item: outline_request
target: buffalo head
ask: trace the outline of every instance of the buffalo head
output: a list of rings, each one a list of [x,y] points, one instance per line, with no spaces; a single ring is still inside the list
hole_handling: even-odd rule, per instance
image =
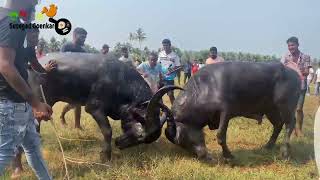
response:
[[[129,110],[133,113],[130,114],[135,117],[131,118],[136,120],[134,121],[129,121],[122,126],[123,130],[125,131],[123,135],[117,138],[115,142],[118,148],[122,149],[143,143],[149,143],[153,142],[159,138],[161,134],[162,127],[165,122],[167,118],[168,114],[171,114],[169,108],[165,106],[162,102],[162,96],[168,92],[177,89],[184,90],[180,87],[176,86],[165,86],[157,91],[150,100],[140,104],[133,109]],[[166,116],[160,120],[160,108]]]

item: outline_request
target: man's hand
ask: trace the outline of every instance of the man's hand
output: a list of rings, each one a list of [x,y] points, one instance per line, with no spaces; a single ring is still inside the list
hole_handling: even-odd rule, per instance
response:
[[[45,120],[46,121],[50,119],[53,112],[51,107],[49,105],[44,103],[39,102],[37,103],[36,103],[32,105],[34,117],[37,119]]]
[[[298,67],[297,63],[290,61],[288,62],[286,62],[285,65],[290,68],[296,71],[299,75],[302,80],[303,76],[303,75]]]
[[[57,68],[57,64],[56,61],[52,60],[50,60],[48,64],[45,64],[44,70],[45,68],[46,72],[49,72]]]
[[[146,73],[144,73],[143,76],[145,78],[147,78],[149,75]]]
[[[168,72],[166,74],[167,76],[172,74],[173,73],[174,73],[178,71],[182,68],[181,66],[177,66],[173,68],[168,68]]]

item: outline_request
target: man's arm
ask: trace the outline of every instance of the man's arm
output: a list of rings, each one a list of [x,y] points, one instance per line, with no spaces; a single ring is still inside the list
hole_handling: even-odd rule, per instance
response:
[[[309,70],[311,66],[312,68],[312,64],[310,56],[307,55],[305,58],[305,64],[304,68],[305,66],[304,70],[303,75],[307,76],[309,74]]]
[[[143,63],[141,64],[136,68],[139,73],[145,78],[148,76],[145,72],[143,65]]]
[[[13,89],[24,98],[27,102],[33,106],[37,106],[40,102],[33,93],[32,91],[22,77],[21,77],[14,64],[15,56],[16,56],[16,52],[13,48],[8,48],[0,47],[0,72],[2,75]]]

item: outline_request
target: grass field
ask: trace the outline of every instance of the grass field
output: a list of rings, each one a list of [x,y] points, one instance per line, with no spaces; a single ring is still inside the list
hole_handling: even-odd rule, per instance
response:
[[[97,165],[88,165],[68,163],[69,174],[72,179],[186,179],[282,179],[318,179],[318,175],[314,158],[313,135],[314,114],[318,106],[317,98],[313,96],[306,96],[305,110],[304,137],[296,138],[295,136],[291,142],[292,156],[291,160],[287,161],[282,160],[280,156],[280,146],[283,141],[283,131],[277,142],[277,146],[271,151],[264,150],[262,146],[266,143],[270,136],[272,131],[272,125],[265,118],[261,126],[255,121],[243,118],[237,118],[231,121],[228,131],[227,142],[236,159],[227,164],[222,163],[221,149],[216,140],[216,132],[205,129],[207,146],[218,161],[216,165],[208,165],[200,162],[191,155],[178,147],[170,143],[163,135],[158,141],[150,145],[143,145],[120,151],[113,144],[112,161],[108,163],[109,167],[104,167]],[[75,130],[73,127],[73,111],[67,114],[68,127],[66,128],[60,125],[59,116],[64,103],[57,103],[54,107],[54,113],[53,118],[60,135],[67,138],[77,138],[94,140],[89,142],[70,141],[62,140],[62,143],[66,156],[70,156],[75,158],[99,162],[99,155],[102,136],[98,127],[90,115],[83,112],[81,121],[84,131]],[[43,123],[42,129],[43,153],[50,170],[53,175],[54,179],[63,179],[65,174],[62,157],[53,129],[49,123]],[[27,164],[25,158],[23,158],[23,164],[26,171],[20,179],[35,179],[35,176]],[[113,139],[121,134],[120,122],[111,120],[113,131]],[[9,168],[3,179],[9,179],[11,171]],[[165,103],[168,104],[168,97],[165,95]]]

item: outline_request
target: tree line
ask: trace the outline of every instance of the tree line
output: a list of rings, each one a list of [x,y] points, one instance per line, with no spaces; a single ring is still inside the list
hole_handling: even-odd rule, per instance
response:
[[[147,38],[146,34],[142,28],[138,28],[135,32],[130,32],[128,38],[129,42],[123,43],[119,42],[114,46],[112,51],[116,56],[120,56],[122,46],[123,47],[127,47],[133,59],[140,62],[146,61],[148,56],[152,51],[147,46],[143,47],[143,43]],[[242,61],[262,62],[271,61],[279,61],[280,57],[273,55],[265,55],[249,53],[239,52],[219,52],[219,55],[223,57],[227,61],[231,61],[235,60]],[[204,63],[207,58],[208,58],[209,50],[192,51],[181,50],[180,48],[172,46],[174,52],[176,52],[181,58],[182,62],[188,61],[192,62],[196,60],[201,63]],[[68,41],[65,37],[60,41],[53,37],[47,42],[44,38],[40,38],[38,46],[42,47],[45,53],[55,52],[59,51],[62,45]],[[89,53],[99,53],[99,50],[94,47],[89,45],[90,44],[85,44],[84,49]],[[320,59],[313,59],[313,62],[316,66]],[[161,48],[156,51],[160,53]],[[137,43],[139,47],[134,47]]]

